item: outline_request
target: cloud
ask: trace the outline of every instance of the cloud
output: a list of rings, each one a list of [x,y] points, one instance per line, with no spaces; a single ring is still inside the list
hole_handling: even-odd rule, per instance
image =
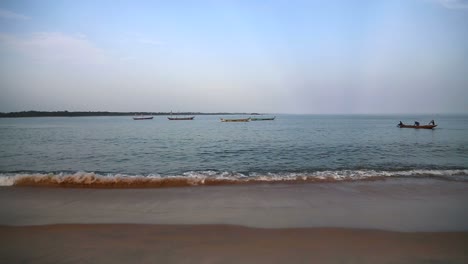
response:
[[[1,9],[0,7],[0,19],[4,19],[21,20],[27,20],[32,19],[29,17],[21,14],[15,13],[13,12],[5,9]]]
[[[104,51],[98,48],[83,34],[68,35],[63,33],[49,32],[44,32],[40,33],[36,33],[25,36],[19,36],[7,34],[0,34],[0,40],[1,48],[10,49],[19,53],[28,59],[36,62],[45,63],[57,63],[80,64],[99,64],[103,63],[108,59]]]
[[[438,2],[444,6],[444,7],[452,9],[468,9],[468,0],[435,0]]]

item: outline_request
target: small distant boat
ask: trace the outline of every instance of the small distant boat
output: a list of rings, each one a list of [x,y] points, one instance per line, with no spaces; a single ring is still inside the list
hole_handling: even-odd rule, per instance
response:
[[[153,119],[153,116],[149,116],[141,114],[139,115],[135,114],[135,117],[134,115],[133,120],[149,120]]]
[[[252,119],[250,118],[244,118],[234,119],[230,119],[220,118],[221,122],[248,122]]]
[[[268,121],[275,120],[276,117],[251,117],[250,120],[253,121]]]
[[[133,120],[149,120],[153,119],[153,116],[137,116],[133,117]]]
[[[438,126],[436,125],[412,125],[398,124],[398,127],[401,128],[407,128],[424,129],[432,129]]]
[[[166,117],[170,120],[193,120],[195,116],[190,116],[192,117]]]
[[[400,121],[400,122],[397,126],[400,128],[407,128],[424,129],[432,129],[436,127],[437,127],[434,120],[431,120],[428,125],[420,125],[420,123],[416,121],[414,125],[406,125]]]

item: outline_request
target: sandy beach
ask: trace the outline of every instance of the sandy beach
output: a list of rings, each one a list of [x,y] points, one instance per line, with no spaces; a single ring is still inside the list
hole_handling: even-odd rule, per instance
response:
[[[55,225],[24,227],[0,227],[0,262],[5,263],[468,263],[468,254],[465,247],[468,243],[468,232],[406,233],[352,229],[324,228],[264,229],[222,225],[108,225]]]
[[[468,263],[468,225],[468,184],[434,179],[394,179],[385,181],[300,184],[262,184],[239,186],[188,187],[155,189],[97,189],[75,188],[14,187],[0,187],[0,263],[7,263]]]

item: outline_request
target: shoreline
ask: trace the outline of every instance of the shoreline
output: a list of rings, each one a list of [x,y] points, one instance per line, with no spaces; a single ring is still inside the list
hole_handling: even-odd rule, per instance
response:
[[[434,169],[394,170],[328,170],[308,172],[272,173],[256,174],[247,176],[241,173],[225,171],[206,171],[196,172],[190,171],[172,175],[166,175],[111,173],[100,173],[80,171],[74,172],[26,172],[0,173],[0,186],[56,188],[90,188],[103,189],[156,188],[211,186],[257,184],[289,184],[332,183],[378,181],[401,179],[429,179],[468,183],[468,169]]]
[[[369,181],[330,183],[298,184],[291,183],[206,186],[198,187],[115,189],[25,187],[0,187],[0,225],[9,225],[22,226],[56,224],[190,224],[221,224],[263,228],[312,228],[329,227],[371,229],[411,232],[468,231],[468,183],[429,179],[390,179],[383,181]]]
[[[336,228],[280,228],[276,229],[256,228],[228,225],[147,225],[125,224],[60,224],[37,226],[0,226],[0,262],[7,263],[145,263],[466,263],[468,259],[466,248],[468,241],[468,232],[399,232],[364,229]]]

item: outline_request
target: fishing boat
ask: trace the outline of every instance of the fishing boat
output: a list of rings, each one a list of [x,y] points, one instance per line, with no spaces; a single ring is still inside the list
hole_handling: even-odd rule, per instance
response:
[[[195,116],[190,116],[192,117],[166,117],[170,120],[193,120]]]
[[[436,127],[437,127],[434,120],[432,120],[426,125],[420,125],[420,123],[416,121],[415,120],[414,125],[405,125],[401,120],[397,126],[400,128],[407,128],[424,129],[432,129]]]
[[[438,126],[436,125],[412,125],[398,124],[398,127],[401,128],[407,128],[424,129],[432,129]]]
[[[250,120],[253,121],[268,121],[275,120],[276,117],[250,117]]]
[[[153,119],[153,116],[137,116],[133,117],[133,120],[149,120]]]
[[[230,119],[220,118],[221,122],[248,122],[252,119],[250,118],[246,118]]]
[[[170,117],[167,117],[168,119],[173,121],[176,120],[193,120],[195,116],[181,116],[183,115],[177,116],[177,113],[174,117],[172,110],[170,113]]]

